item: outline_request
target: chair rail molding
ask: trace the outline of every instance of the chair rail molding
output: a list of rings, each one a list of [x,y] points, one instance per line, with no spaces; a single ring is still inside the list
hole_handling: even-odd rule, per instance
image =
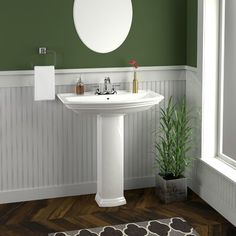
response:
[[[55,70],[56,78],[56,85],[72,85],[76,83],[78,78],[80,74],[85,84],[100,83],[103,81],[105,76],[110,76],[113,83],[126,82],[131,82],[133,78],[133,69],[130,67],[124,67],[120,68],[99,68],[77,69],[59,69]],[[138,68],[138,78],[140,81],[157,80],[161,81],[164,80],[185,80],[185,71],[193,67],[181,66],[152,66],[150,67],[142,67]],[[34,70],[29,70],[27,71],[0,71],[0,87],[24,87],[33,86],[34,82]]]

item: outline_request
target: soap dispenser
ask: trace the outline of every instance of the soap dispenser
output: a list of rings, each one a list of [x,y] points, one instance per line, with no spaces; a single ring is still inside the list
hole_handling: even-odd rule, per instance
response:
[[[82,82],[81,77],[80,77],[76,85],[75,90],[76,94],[79,95],[84,94],[84,84]]]

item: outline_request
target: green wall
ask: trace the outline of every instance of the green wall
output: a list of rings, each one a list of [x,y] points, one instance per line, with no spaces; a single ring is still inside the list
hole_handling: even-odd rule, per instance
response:
[[[196,0],[132,0],[134,14],[132,26],[130,33],[122,46],[113,52],[106,54],[99,54],[91,51],[81,42],[74,28],[72,11],[74,0],[24,0],[14,1],[9,0],[2,1],[0,9],[0,26],[1,30],[0,43],[0,70],[21,70],[32,69],[34,64],[40,65],[49,63],[53,61],[52,56],[41,56],[37,55],[37,48],[41,46],[45,46],[57,52],[57,68],[81,68],[104,67],[117,67],[128,66],[127,62],[131,59],[135,59],[143,66],[183,65],[187,63],[194,64],[195,59],[194,48],[195,41],[190,36],[194,38],[194,34],[187,32],[190,27],[186,20],[190,18],[190,14],[187,14],[187,6],[192,12],[192,6],[185,1],[198,1]],[[191,49],[187,54],[186,45]],[[191,25],[194,25],[194,20],[191,20]]]
[[[186,52],[187,52],[186,60],[186,64],[190,66],[197,66],[197,9],[198,1],[196,0],[187,0],[187,43],[187,48]]]

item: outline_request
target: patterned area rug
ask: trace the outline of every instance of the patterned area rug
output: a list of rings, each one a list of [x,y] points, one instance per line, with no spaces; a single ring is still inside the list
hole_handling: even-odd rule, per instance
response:
[[[51,236],[200,236],[183,218],[177,217],[166,219],[148,221],[144,222],[134,223],[130,223],[121,225],[101,227],[97,228],[89,229],[84,229],[75,231],[65,232],[59,232],[48,235]]]

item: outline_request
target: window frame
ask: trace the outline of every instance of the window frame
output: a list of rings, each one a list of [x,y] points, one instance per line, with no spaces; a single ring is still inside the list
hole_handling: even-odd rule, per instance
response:
[[[198,72],[198,78],[200,78],[202,85],[202,124],[201,131],[202,129],[201,142],[201,160],[204,162],[210,162],[216,160],[218,148],[218,90],[219,68],[219,0],[199,0],[198,3],[198,60],[197,68]]]
[[[228,164],[234,168],[236,168],[236,161],[223,153],[223,108],[224,88],[224,69],[225,39],[225,0],[220,0],[219,5],[219,79],[218,84],[219,82],[219,88],[218,92],[219,96],[218,107],[218,144],[217,157],[222,161]]]

